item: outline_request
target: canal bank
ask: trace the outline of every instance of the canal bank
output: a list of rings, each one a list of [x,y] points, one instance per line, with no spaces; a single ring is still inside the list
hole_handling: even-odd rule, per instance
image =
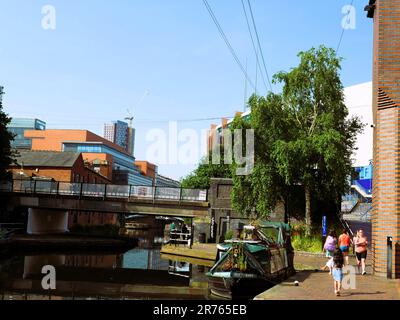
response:
[[[217,252],[216,244],[194,243],[191,248],[186,245],[182,245],[166,244],[162,246],[160,251],[162,259],[177,260],[201,266],[212,267],[215,263],[216,256]]]

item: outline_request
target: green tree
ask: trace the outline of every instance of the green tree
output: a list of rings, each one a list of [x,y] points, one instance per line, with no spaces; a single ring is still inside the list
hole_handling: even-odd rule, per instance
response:
[[[213,164],[211,157],[212,157],[211,153],[209,155],[203,158],[197,168],[191,173],[185,177],[181,181],[181,187],[185,188],[208,189],[210,186],[210,178],[231,178],[230,164],[224,164],[223,155],[222,156],[219,164]]]
[[[279,174],[274,159],[271,155],[276,141],[285,137],[288,131],[287,129],[288,123],[286,114],[282,104],[282,99],[280,95],[270,93],[266,98],[253,95],[249,100],[249,106],[251,109],[250,123],[239,117],[235,118],[232,124],[232,130],[237,129],[247,129],[252,128],[254,131],[255,149],[254,168],[251,175],[241,176],[235,175],[236,169],[236,163],[232,167],[232,173],[234,184],[231,196],[232,200],[232,204],[236,211],[245,216],[252,214],[261,217],[268,218],[271,212],[275,207],[278,201],[285,201],[289,190],[284,179]]]
[[[337,57],[335,51],[324,46],[313,48],[308,51],[299,53],[300,64],[289,72],[280,72],[274,76],[274,81],[283,84],[282,102],[287,115],[290,133],[286,138],[278,139],[274,145],[272,155],[275,161],[279,174],[284,178],[287,185],[301,184],[304,188],[305,200],[305,211],[306,235],[310,235],[312,226],[311,211],[311,197],[315,194],[333,199],[338,203],[342,194],[349,188],[347,178],[351,173],[351,158],[354,148],[357,134],[362,131],[363,125],[357,117],[348,118],[348,110],[344,103],[343,87],[339,75],[341,59]]]
[[[8,177],[7,169],[12,162],[12,158],[13,154],[11,150],[10,142],[15,137],[8,131],[7,126],[10,122],[11,118],[6,115],[3,110],[2,99],[4,93],[2,85],[0,88],[0,152],[0,180]]]

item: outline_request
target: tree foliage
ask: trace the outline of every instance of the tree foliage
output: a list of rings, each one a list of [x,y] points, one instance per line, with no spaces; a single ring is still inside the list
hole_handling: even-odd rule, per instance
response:
[[[231,178],[231,173],[229,164],[224,164],[223,156],[219,164],[212,164],[211,154],[201,160],[199,166],[191,173],[185,177],[181,181],[181,185],[183,188],[187,188],[208,189],[210,186],[210,178]]]
[[[348,177],[351,173],[352,163],[351,157],[354,150],[357,134],[362,131],[363,125],[357,117],[348,117],[348,110],[344,103],[343,87],[339,75],[341,59],[337,57],[334,50],[321,46],[299,54],[300,64],[289,72],[280,72],[274,76],[274,81],[283,84],[282,101],[288,118],[290,131],[289,139],[285,138],[279,139],[275,144],[272,154],[279,172],[288,185],[300,184],[304,187],[306,202],[306,216],[307,234],[311,229],[311,196],[334,199],[337,204],[348,188]]]
[[[341,197],[349,188],[348,179],[352,171],[352,156],[355,146],[357,134],[362,131],[363,125],[357,117],[349,117],[348,110],[344,103],[343,86],[340,79],[340,68],[341,59],[337,57],[335,51],[324,46],[299,53],[300,64],[288,72],[282,71],[273,76],[274,82],[283,85],[282,94],[268,93],[266,97],[252,96],[248,103],[251,110],[250,122],[237,115],[230,126],[231,130],[252,128],[254,130],[255,150],[254,169],[251,175],[240,176],[235,174],[238,164],[234,163],[230,166],[224,165],[200,165],[193,174],[183,180],[183,186],[200,187],[209,187],[209,177],[233,177],[234,184],[231,196],[234,209],[246,217],[254,214],[267,218],[280,200],[287,203],[299,195],[299,188],[303,189],[305,207],[306,233],[310,234],[312,223],[310,206],[318,201],[325,204],[332,203],[339,208]]]
[[[11,118],[4,113],[3,109],[2,98],[4,93],[2,85],[0,88],[0,180],[8,177],[7,173],[7,169],[12,162],[12,158],[13,154],[11,148],[10,141],[14,138],[12,134],[8,131],[7,126],[11,122]]]
[[[287,119],[283,111],[280,95],[270,94],[266,97],[258,97],[254,95],[249,99],[249,106],[251,109],[251,117],[249,123],[239,117],[235,118],[231,129],[245,129],[252,128],[254,131],[255,149],[254,168],[251,175],[243,176],[233,175],[234,184],[232,194],[232,203],[235,210],[243,215],[255,214],[262,217],[267,218],[275,207],[278,200],[282,200],[287,192],[287,187],[284,180],[279,174],[272,157],[272,151],[276,140],[286,134]]]

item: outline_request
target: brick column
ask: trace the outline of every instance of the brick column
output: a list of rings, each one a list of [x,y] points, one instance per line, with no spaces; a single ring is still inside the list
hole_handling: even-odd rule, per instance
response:
[[[374,58],[373,81],[373,110],[375,127],[374,134],[374,166],[373,189],[372,232],[373,269],[375,274],[385,276],[387,272],[387,236],[393,237],[392,271],[392,277],[400,277],[400,252],[399,248],[400,234],[400,130],[400,6],[400,0],[379,0],[369,2],[376,7],[372,10],[374,21]]]

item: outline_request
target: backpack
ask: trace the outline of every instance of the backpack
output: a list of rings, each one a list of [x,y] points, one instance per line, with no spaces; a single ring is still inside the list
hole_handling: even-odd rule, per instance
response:
[[[324,249],[328,251],[334,251],[336,248],[336,241],[332,236],[328,236],[325,243]]]

